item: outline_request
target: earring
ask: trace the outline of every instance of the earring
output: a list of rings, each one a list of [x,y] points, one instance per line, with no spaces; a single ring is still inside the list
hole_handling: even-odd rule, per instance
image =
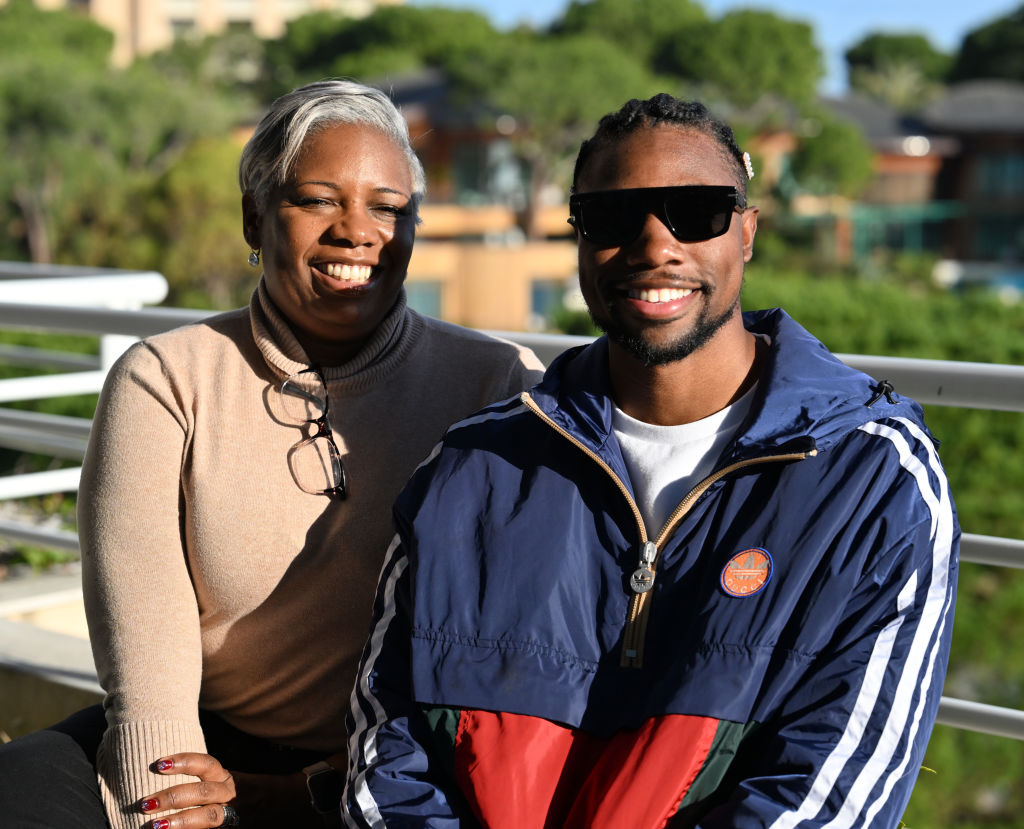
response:
[[[260,252],[254,248],[249,255],[248,259],[248,263],[254,268],[259,266],[260,260]]]

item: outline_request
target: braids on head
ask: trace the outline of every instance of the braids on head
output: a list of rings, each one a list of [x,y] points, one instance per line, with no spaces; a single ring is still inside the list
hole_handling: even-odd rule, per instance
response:
[[[597,129],[592,137],[582,143],[575,163],[572,186],[575,192],[580,174],[586,161],[597,149],[612,145],[638,130],[665,124],[700,132],[715,140],[735,170],[737,188],[745,203],[749,167],[748,156],[739,149],[732,129],[725,123],[713,117],[707,108],[700,102],[680,100],[666,93],[660,93],[647,100],[631,99],[616,112],[605,115],[599,122]]]

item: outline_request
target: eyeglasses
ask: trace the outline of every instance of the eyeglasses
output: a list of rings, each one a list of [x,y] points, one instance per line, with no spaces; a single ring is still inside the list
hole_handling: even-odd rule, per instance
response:
[[[570,223],[577,229],[583,238],[596,245],[604,247],[621,246],[635,241],[641,234],[647,215],[654,213],[666,226],[680,242],[696,242],[708,240],[725,234],[729,228],[733,211],[742,212],[746,202],[734,186],[689,185],[600,191],[570,196]]]
[[[346,474],[337,445],[328,421],[329,401],[325,382],[318,368],[313,367],[290,376],[282,384],[280,391],[285,412],[292,420],[315,425],[316,432],[293,446],[288,453],[289,467],[299,488],[310,494],[324,494],[344,499],[347,494]]]

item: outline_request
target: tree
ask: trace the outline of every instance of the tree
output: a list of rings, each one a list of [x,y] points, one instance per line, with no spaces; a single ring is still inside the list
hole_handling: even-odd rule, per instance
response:
[[[819,113],[815,118],[809,120],[815,127],[811,133],[802,139],[791,159],[791,171],[802,190],[817,194],[837,193],[852,198],[858,195],[873,173],[873,153],[860,129],[854,124]]]
[[[0,69],[0,131],[5,141],[5,164],[0,167],[0,209],[16,242],[33,262],[72,261],[81,264],[120,265],[142,241],[136,234],[140,212],[138,206],[150,181],[168,169],[197,135],[225,130],[233,115],[232,105],[192,85],[169,81],[145,63],[120,72],[108,68],[113,36],[80,15],[62,11],[46,12],[18,0],[0,11],[0,42],[5,50]]]
[[[147,236],[159,242],[159,261],[153,263],[168,280],[172,304],[207,305],[216,308],[230,308],[245,302],[258,274],[247,263],[248,248],[242,236],[241,197],[236,180],[240,148],[237,141],[229,136],[194,141],[183,156],[156,183],[145,217]]]
[[[746,9],[731,12],[716,20],[689,27],[679,33],[662,59],[662,65],[669,71],[684,78],[714,86],[729,100],[740,106],[750,106],[766,95],[801,105],[808,105],[815,97],[817,86],[824,73],[822,56],[814,42],[812,27],[807,23],[785,19],[767,11]]]
[[[438,7],[403,6],[381,6],[364,18],[354,19],[327,12],[319,12],[298,18],[290,22],[283,38],[267,45],[267,56],[271,74],[278,83],[278,94],[296,85],[328,77],[352,77],[368,82],[411,72],[427,67],[444,68],[462,63],[500,37],[486,17],[476,12]]]
[[[602,37],[641,59],[653,69],[658,69],[661,56],[679,33],[707,21],[706,12],[700,4],[691,0],[572,0],[562,18],[551,25],[554,34],[590,34]]]
[[[102,133],[104,124],[92,109],[79,106],[87,97],[89,78],[99,79],[113,44],[113,35],[82,17],[56,12],[39,11],[29,0],[14,0],[0,11],[0,51],[5,56],[0,66],[0,132],[4,137],[5,162],[0,168],[0,210],[7,214],[9,227],[22,243],[31,261],[52,262],[54,245],[54,212],[62,196],[75,192],[103,165],[93,156],[81,158]]]
[[[885,67],[900,64],[914,66],[927,81],[942,82],[948,73],[952,59],[950,55],[935,48],[925,35],[915,33],[871,33],[845,51],[845,58],[851,77],[859,70],[877,71]]]
[[[268,43],[249,31],[230,28],[222,32],[199,39],[192,37],[178,38],[166,49],[140,59],[139,63],[149,65],[169,82],[215,91],[228,97],[240,105],[246,104],[253,105],[276,90],[269,78],[266,55]]]
[[[520,31],[490,45],[486,52],[452,70],[453,83],[465,94],[485,102],[490,112],[512,116],[518,126],[512,138],[529,171],[529,186],[523,227],[530,238],[540,235],[535,220],[543,188],[559,178],[560,165],[572,158],[582,140],[593,132],[600,117],[616,109],[631,98],[647,97],[662,89],[662,84],[637,60],[614,44],[594,35],[543,37]]]
[[[929,40],[921,34],[899,34],[873,33],[852,46],[845,54],[851,88],[890,105],[905,113],[919,109],[939,93],[952,62],[952,57],[934,48]]]
[[[995,78],[1024,82],[1024,4],[1015,11],[968,33],[964,39],[949,75],[950,82]]]

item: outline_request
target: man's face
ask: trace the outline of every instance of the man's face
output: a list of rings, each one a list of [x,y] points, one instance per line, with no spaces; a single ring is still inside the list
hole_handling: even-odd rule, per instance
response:
[[[733,213],[727,233],[701,242],[680,242],[654,213],[646,216],[640,236],[620,246],[600,246],[579,237],[579,282],[593,320],[613,341],[648,367],[680,360],[707,344],[729,323],[742,327],[739,302],[744,265],[751,257],[756,225],[757,208],[749,208],[742,213]],[[600,148],[586,161],[577,183],[577,193],[619,189],[693,185],[735,185],[735,172],[720,144],[703,133],[670,125],[640,129],[615,144]]]

